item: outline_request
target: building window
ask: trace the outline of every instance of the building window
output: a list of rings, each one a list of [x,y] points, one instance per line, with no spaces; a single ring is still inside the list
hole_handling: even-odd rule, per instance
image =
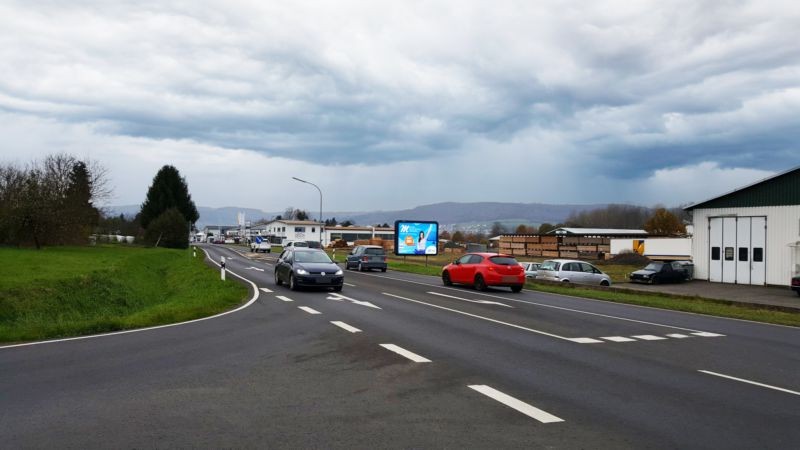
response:
[[[311,233],[315,233],[316,231],[315,232],[315,227],[312,227],[311,229]]]
[[[732,247],[725,247],[725,260],[728,261],[733,261],[734,259],[734,248]]]
[[[719,260],[720,260],[720,247],[712,247],[711,250],[711,259],[716,261]]]
[[[748,261],[748,248],[744,247],[739,247],[739,251],[738,258],[739,261],[744,261],[744,262]]]
[[[295,227],[294,230],[295,233],[305,233],[305,227]]]
[[[755,247],[757,248],[753,248],[753,262],[763,262],[763,248],[761,248]]]

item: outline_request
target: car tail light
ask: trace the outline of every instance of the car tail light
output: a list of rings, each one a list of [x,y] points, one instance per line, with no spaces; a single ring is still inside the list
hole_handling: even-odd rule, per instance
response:
[[[382,259],[383,262],[386,262],[387,261],[387,257],[384,256]]]
[[[792,282],[792,286],[800,286],[800,279],[793,279]]]

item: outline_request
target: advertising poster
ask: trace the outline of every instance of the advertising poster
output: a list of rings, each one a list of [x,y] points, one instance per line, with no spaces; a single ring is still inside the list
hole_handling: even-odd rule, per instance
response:
[[[418,255],[438,255],[438,222],[395,221],[395,254],[403,256]]]

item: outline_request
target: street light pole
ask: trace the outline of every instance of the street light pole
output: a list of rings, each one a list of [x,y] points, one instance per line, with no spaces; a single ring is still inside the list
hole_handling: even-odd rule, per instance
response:
[[[319,241],[321,246],[323,245],[322,234],[322,193],[320,188],[315,184],[305,180],[300,179],[296,177],[291,177],[295,180],[307,184],[314,186],[319,192],[320,197],[319,218]]]

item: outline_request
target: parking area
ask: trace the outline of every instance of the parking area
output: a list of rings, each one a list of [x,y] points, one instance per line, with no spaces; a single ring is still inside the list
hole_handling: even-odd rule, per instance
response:
[[[694,280],[684,283],[648,285],[633,283],[620,283],[615,286],[636,290],[673,294],[748,303],[762,304],[797,309],[800,313],[800,297],[787,286],[757,286],[714,283],[698,280]]]

